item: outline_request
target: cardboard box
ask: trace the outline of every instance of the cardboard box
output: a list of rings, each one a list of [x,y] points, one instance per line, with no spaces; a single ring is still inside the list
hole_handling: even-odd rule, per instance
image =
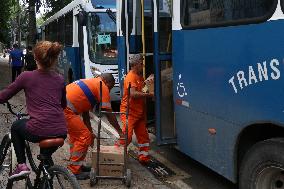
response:
[[[145,81],[145,86],[142,90],[143,92],[148,93],[154,93],[154,76],[152,73]]]
[[[123,176],[123,170],[124,166],[120,165],[100,165],[99,176],[112,176],[119,177]]]
[[[100,159],[99,163],[115,163],[113,164],[120,163],[124,163],[124,154],[123,147],[109,146],[101,146],[100,149]],[[123,174],[123,165],[101,165],[99,166],[100,170],[100,176],[122,176]],[[97,150],[95,149],[92,153],[92,166],[95,170],[97,166]]]

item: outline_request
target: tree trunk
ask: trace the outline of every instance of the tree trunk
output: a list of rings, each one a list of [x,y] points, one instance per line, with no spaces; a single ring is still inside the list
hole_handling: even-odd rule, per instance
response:
[[[20,49],[21,47],[21,15],[19,11],[17,18],[18,25],[17,34],[17,39],[19,47]]]
[[[29,0],[29,17],[28,32],[29,32],[28,35],[27,45],[29,45],[34,46],[36,42],[36,36],[37,32],[36,27],[36,19],[35,6],[36,0]]]

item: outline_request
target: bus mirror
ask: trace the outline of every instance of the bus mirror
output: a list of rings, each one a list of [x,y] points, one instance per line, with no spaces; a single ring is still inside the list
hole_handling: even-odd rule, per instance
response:
[[[78,21],[81,26],[86,26],[87,21],[86,17],[86,13],[81,11],[81,12],[78,13]]]

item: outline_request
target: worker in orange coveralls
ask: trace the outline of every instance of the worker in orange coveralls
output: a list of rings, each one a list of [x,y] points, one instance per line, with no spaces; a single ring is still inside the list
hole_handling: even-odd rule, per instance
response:
[[[66,120],[69,137],[70,149],[70,164],[68,165],[68,169],[71,170],[78,180],[84,180],[89,178],[90,167],[84,166],[82,163],[85,158],[87,153],[88,147],[93,145],[93,143],[95,136],[92,130],[89,113],[100,101],[100,81],[102,81],[102,110],[112,111],[110,101],[110,90],[114,87],[115,81],[112,75],[108,73],[104,73],[99,76],[100,77],[88,79],[82,79],[74,82],[66,86],[67,98],[67,106],[64,112]],[[121,136],[122,132],[116,118],[114,114],[106,114],[108,120]],[[83,119],[81,119],[81,114]]]
[[[131,54],[129,58],[129,62],[131,69],[124,79],[124,86],[123,97],[120,108],[120,112],[126,112],[127,108],[128,91],[129,83],[131,84],[130,93],[129,104],[128,127],[128,145],[131,141],[134,130],[138,142],[139,152],[138,156],[140,163],[144,164],[148,163],[150,159],[149,156],[149,135],[146,126],[146,111],[145,113],[146,105],[146,97],[154,97],[154,93],[146,93],[142,92],[142,89],[145,85],[143,77],[143,59],[142,55],[138,54]],[[121,116],[121,120],[123,124],[123,130],[124,135],[126,132],[126,117],[123,113]],[[120,139],[115,145],[124,145],[124,140]]]

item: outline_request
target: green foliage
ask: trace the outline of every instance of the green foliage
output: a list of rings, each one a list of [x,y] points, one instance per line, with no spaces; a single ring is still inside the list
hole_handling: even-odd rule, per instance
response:
[[[44,23],[45,19],[44,21],[44,16],[40,16],[42,17],[38,17],[36,20],[36,25],[39,26],[40,26]]]
[[[71,2],[73,1],[71,0],[42,0],[44,7],[50,9],[50,11],[45,14],[45,18],[48,18],[57,12],[65,6]]]
[[[10,0],[1,0],[0,13],[0,28],[1,26],[0,33],[0,42],[4,42],[6,45],[10,41],[9,34],[9,28],[10,24],[9,23],[9,19],[11,15],[12,1]]]

